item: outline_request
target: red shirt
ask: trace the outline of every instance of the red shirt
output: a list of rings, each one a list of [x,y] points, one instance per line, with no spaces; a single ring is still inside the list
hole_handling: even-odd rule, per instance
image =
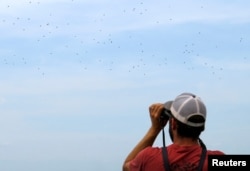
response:
[[[199,145],[191,146],[180,146],[175,144],[171,144],[167,148],[169,163],[171,170],[172,171],[197,171],[202,149]],[[147,147],[139,153],[138,154],[130,163],[130,171],[165,171],[164,165],[161,148],[155,147]],[[220,151],[215,151],[207,150],[207,155],[223,155],[224,153]],[[203,167],[203,171],[207,171],[208,169],[208,161],[207,156]]]

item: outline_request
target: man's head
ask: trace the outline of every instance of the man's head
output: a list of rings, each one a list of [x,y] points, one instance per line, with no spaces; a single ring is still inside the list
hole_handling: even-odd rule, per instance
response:
[[[169,101],[164,104],[165,110],[165,114],[169,115],[170,120],[169,129],[170,136],[173,142],[174,137],[173,136],[173,129],[176,130],[178,135],[182,137],[186,137],[190,138],[195,139],[199,138],[200,133],[204,130],[205,126],[206,114],[206,108],[204,104],[201,99],[197,96],[191,93],[183,93],[176,97],[174,101]]]

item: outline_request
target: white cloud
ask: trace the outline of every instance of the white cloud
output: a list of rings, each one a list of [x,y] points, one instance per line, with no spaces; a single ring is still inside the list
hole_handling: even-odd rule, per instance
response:
[[[0,105],[5,103],[6,101],[7,100],[3,97],[0,97]]]

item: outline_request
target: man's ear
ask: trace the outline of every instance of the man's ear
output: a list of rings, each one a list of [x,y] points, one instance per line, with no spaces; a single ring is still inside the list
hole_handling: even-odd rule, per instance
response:
[[[177,122],[173,117],[171,120],[171,125],[173,130],[176,130],[177,128]]]

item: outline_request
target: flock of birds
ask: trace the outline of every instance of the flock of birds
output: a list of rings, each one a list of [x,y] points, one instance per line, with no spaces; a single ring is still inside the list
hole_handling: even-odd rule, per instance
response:
[[[11,27],[20,34],[16,36],[23,37],[21,35],[27,36],[30,34],[35,34],[36,40],[30,43],[34,45],[30,48],[37,48],[36,52],[41,56],[46,56],[46,58],[60,58],[63,53],[69,56],[69,60],[74,60],[82,66],[83,70],[88,70],[89,61],[94,65],[104,66],[107,70],[112,71],[119,62],[127,60],[119,58],[119,53],[123,53],[130,50],[125,46],[132,46],[128,44],[122,44],[114,38],[112,37],[112,33],[108,33],[105,29],[101,28],[103,22],[105,21],[106,13],[103,13],[98,16],[100,18],[93,18],[92,24],[95,23],[98,25],[93,32],[95,33],[92,38],[87,38],[88,43],[94,44],[98,48],[93,50],[86,45],[86,41],[79,31],[74,32],[74,30],[70,31],[74,24],[66,17],[65,23],[62,25],[56,22],[57,16],[51,11],[50,13],[46,14],[42,23],[37,23],[35,30],[35,33],[29,32],[35,28],[33,28],[36,21],[36,14],[26,17],[20,16],[13,11],[12,7],[16,7],[14,3],[6,6],[4,11],[8,11],[8,13],[13,13],[10,16],[0,15],[0,24],[2,29]],[[144,70],[142,75],[146,76],[147,72],[145,68],[150,65],[146,58],[150,58],[159,62],[153,63],[161,67],[166,67],[171,60],[172,57],[158,56],[156,51],[149,51],[142,41],[137,38],[133,33],[127,35],[128,37],[127,42],[131,42],[137,49],[131,51],[137,59],[132,61],[137,61],[137,63],[127,65],[127,71],[130,73],[134,73],[140,70]],[[7,45],[7,48],[11,48],[15,41],[26,50],[25,54],[19,55],[19,49],[12,49],[12,51],[6,54],[2,54],[0,57],[0,65],[12,66],[21,65],[26,66],[34,64],[36,54],[30,54],[29,47],[25,47],[24,43],[19,40],[26,40],[23,38],[15,40],[15,38],[11,37],[11,44]],[[186,70],[193,70],[195,69],[190,62],[190,56],[202,56],[201,52],[194,50],[196,44],[189,39],[180,50],[182,54],[182,65],[188,69]],[[148,8],[143,8],[144,2],[137,2],[140,8],[135,7],[128,9],[123,9],[120,13],[136,13],[136,15],[142,15],[149,12]],[[211,74],[216,75],[216,72],[223,72],[223,66],[218,67],[205,61],[203,65],[211,70]],[[112,53],[116,52],[113,57],[109,59],[110,54],[101,54],[102,56],[95,58],[95,61],[91,61],[94,55],[96,50],[104,51],[103,53]],[[27,1],[27,6],[30,7],[38,8],[44,4],[39,1]],[[69,31],[64,40],[60,40],[56,41],[55,40],[62,30],[67,30]],[[43,64],[37,63],[35,68],[41,75],[45,76],[46,72],[43,69]],[[50,45],[52,40],[63,46],[63,50],[56,50],[58,44]],[[239,43],[243,43],[243,38],[239,37]],[[99,35],[104,35],[105,39],[98,38]],[[220,50],[216,44],[213,50]],[[68,2],[77,3],[77,0],[70,0]],[[198,32],[196,36],[201,36],[202,32]],[[245,62],[248,57],[244,57]],[[158,19],[155,24],[159,23]],[[170,21],[174,20],[170,17]],[[5,36],[5,40],[9,38]],[[221,79],[220,75],[218,78]],[[106,51],[105,46],[107,46]]]

